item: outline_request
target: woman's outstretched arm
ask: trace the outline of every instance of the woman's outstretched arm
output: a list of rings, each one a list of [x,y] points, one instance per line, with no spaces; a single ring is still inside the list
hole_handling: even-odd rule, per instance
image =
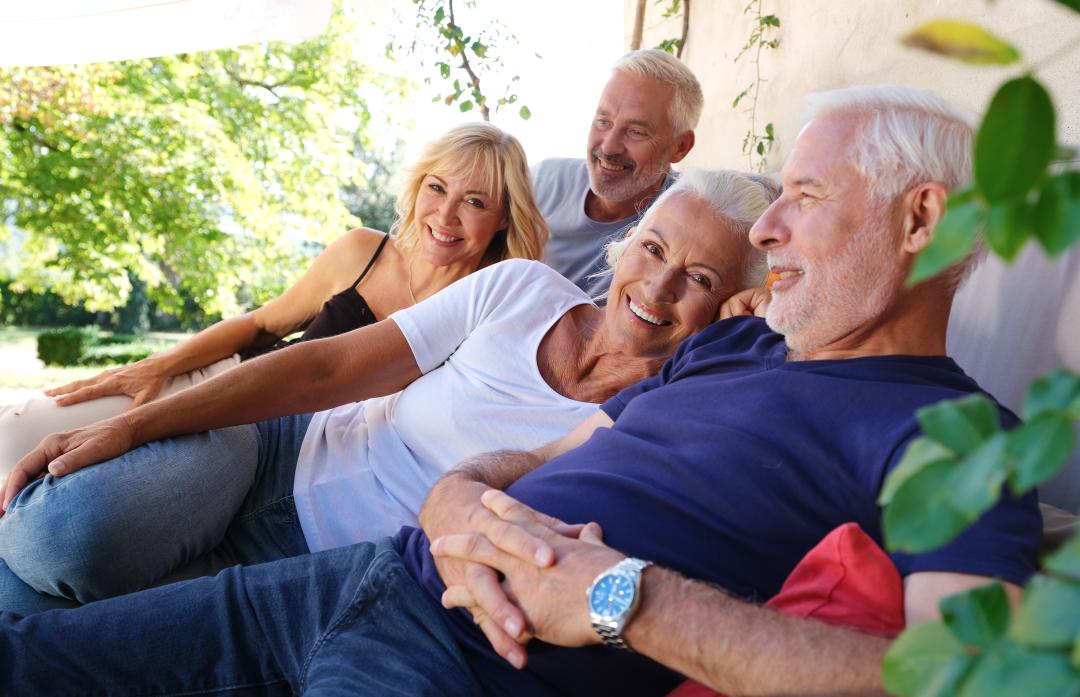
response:
[[[354,279],[358,267],[373,254],[384,233],[366,229],[356,229],[342,236],[319,255],[300,279],[280,296],[252,311],[218,322],[172,348],[131,364],[108,370],[90,378],[69,383],[46,391],[61,407],[111,395],[126,395],[133,398],[132,409],[156,398],[169,378],[203,367],[251,347],[267,346],[308,324],[329,297]]]
[[[82,428],[51,435],[17,463],[9,475],[3,493],[3,510],[28,481],[47,471],[56,477],[110,459],[146,442],[170,436],[244,424],[285,415],[322,410],[339,405],[399,391],[422,374],[406,338],[394,321],[389,319],[339,336],[307,342],[255,359],[221,375],[166,398]]]

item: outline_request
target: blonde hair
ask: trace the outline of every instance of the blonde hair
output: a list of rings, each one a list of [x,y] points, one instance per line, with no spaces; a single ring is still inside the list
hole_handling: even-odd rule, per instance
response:
[[[415,203],[425,175],[467,178],[478,172],[486,176],[486,189],[502,208],[508,221],[505,229],[498,231],[492,240],[481,262],[482,267],[510,258],[539,259],[548,241],[548,227],[536,204],[526,156],[518,140],[495,126],[483,121],[455,126],[440,137],[428,143],[417,160],[405,170],[402,188],[395,205],[397,216],[391,230],[398,248],[408,255],[416,248],[419,237],[415,217]]]

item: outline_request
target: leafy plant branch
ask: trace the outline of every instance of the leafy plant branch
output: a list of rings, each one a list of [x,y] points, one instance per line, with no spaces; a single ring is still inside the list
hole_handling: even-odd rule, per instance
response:
[[[752,0],[744,9],[744,14],[752,14],[752,32],[734,60],[736,62],[752,51],[752,64],[754,68],[754,80],[733,99],[732,108],[737,108],[746,99],[750,103],[744,110],[750,116],[750,124],[742,142],[742,151],[747,157],[748,165],[756,171],[761,172],[765,170],[775,140],[773,123],[767,122],[760,134],[757,127],[758,103],[761,86],[767,81],[762,77],[760,64],[762,51],[766,49],[775,49],[779,44],[779,39],[772,36],[772,31],[780,29],[780,19],[774,14],[762,14],[762,0]]]
[[[912,284],[933,277],[965,257],[983,235],[991,252],[1010,262],[1033,237],[1051,257],[1059,255],[1080,241],[1080,172],[1075,165],[1076,150],[1056,144],[1056,115],[1052,98],[1033,73],[1076,49],[1076,38],[1035,63],[1025,66],[1017,49],[979,26],[951,20],[938,20],[923,25],[903,39],[907,45],[981,65],[1022,65],[1024,71],[996,91],[977,131],[973,149],[974,183],[950,197],[948,212],[935,231],[933,243],[919,255],[908,282]],[[1006,432],[998,421],[996,404],[982,395],[940,403],[916,413],[924,435],[913,441],[884,484],[879,503],[884,506],[883,528],[888,548],[920,554],[951,542],[1008,492],[1017,497],[1050,480],[1065,466],[1076,444],[1075,425],[1080,419],[1080,375],[1059,369],[1031,384],[1024,400],[1024,423]],[[1076,538],[1043,561],[1043,569],[1027,583],[1019,608],[1013,613],[999,583],[942,599],[942,620],[912,626],[892,645],[882,666],[885,689],[903,697],[1041,695],[1080,695],[1080,538]],[[1078,0],[1056,0],[1079,13]]]

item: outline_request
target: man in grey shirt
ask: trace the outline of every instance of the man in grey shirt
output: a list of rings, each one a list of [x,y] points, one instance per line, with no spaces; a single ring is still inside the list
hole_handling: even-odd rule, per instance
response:
[[[629,52],[614,64],[612,74],[601,95],[588,137],[587,159],[565,158],[544,159],[532,171],[539,207],[552,232],[543,260],[585,291],[596,294],[606,291],[608,279],[589,279],[604,266],[601,262],[604,245],[636,224],[648,204],[672,181],[671,164],[681,161],[695,144],[694,130],[702,111],[703,97],[699,83],[691,71],[676,58],[656,48]]]

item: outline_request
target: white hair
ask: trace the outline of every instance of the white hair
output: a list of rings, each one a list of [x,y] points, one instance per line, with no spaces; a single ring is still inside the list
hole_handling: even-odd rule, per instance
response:
[[[855,130],[849,145],[851,161],[867,182],[872,202],[881,212],[904,193],[919,183],[932,181],[941,183],[950,193],[966,186],[972,181],[971,150],[973,118],[936,94],[906,86],[883,85],[879,86],[856,86],[808,95],[804,123],[826,115],[851,116],[855,118]],[[970,255],[949,270],[956,285],[971,272],[985,252],[983,245],[977,244]]]
[[[693,72],[679,59],[660,49],[642,49],[624,54],[613,66],[613,71],[621,71],[653,79],[674,87],[674,96],[670,103],[668,115],[676,136],[696,128],[702,112],[704,99],[701,87]]]
[[[715,213],[728,221],[728,232],[746,240],[747,249],[743,267],[737,280],[739,290],[760,285],[766,280],[767,268],[765,254],[749,244],[749,231],[758,218],[779,195],[780,187],[771,175],[752,174],[728,170],[711,171],[696,169],[688,169],[650,205],[631,235],[610,243],[604,248],[608,269],[599,275],[611,275],[619,259],[656,210],[674,196],[692,196],[703,202]]]

